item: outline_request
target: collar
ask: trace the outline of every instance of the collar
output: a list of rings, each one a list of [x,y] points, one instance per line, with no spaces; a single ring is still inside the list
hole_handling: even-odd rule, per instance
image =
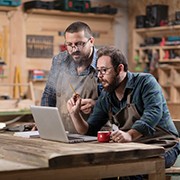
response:
[[[93,45],[93,59],[91,63],[91,65],[95,70],[97,66],[97,50]]]
[[[134,87],[134,77],[132,72],[128,71],[127,72],[127,79],[128,77],[127,82],[125,88],[126,89],[133,89]]]

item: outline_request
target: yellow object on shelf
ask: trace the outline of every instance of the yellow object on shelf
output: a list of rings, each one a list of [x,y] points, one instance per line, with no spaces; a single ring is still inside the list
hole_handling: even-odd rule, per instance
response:
[[[21,83],[21,72],[19,67],[15,67],[15,70],[14,83],[15,84],[13,88],[13,98],[17,99],[21,97],[22,97],[22,86],[20,85]]]

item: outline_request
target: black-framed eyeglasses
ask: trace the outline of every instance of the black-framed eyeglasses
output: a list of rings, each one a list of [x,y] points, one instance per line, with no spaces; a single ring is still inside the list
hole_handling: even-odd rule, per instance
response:
[[[72,48],[77,48],[78,50],[82,50],[84,48],[91,38],[89,38],[86,42],[80,41],[79,41],[75,43],[74,42],[74,46],[72,43],[68,42],[65,43],[66,46],[69,51],[72,51],[74,49]]]
[[[114,67],[103,67],[99,69],[96,69],[97,76],[99,74],[103,75],[107,74],[108,70]]]

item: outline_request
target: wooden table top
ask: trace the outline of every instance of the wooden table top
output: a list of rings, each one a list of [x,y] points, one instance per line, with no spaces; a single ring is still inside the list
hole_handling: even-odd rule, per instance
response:
[[[25,165],[20,169],[36,168],[63,168],[81,166],[96,165],[122,162],[123,161],[142,159],[160,156],[164,153],[164,149],[160,147],[152,145],[148,145],[137,143],[105,143],[93,142],[79,143],[69,144],[51,141],[43,140],[39,138],[30,139],[21,137],[16,137],[8,134],[0,133],[0,140],[1,143],[0,148],[0,171],[8,170],[8,164],[6,168],[5,169],[3,161],[6,161],[7,165],[9,162],[20,163]],[[13,169],[19,169],[17,165]]]

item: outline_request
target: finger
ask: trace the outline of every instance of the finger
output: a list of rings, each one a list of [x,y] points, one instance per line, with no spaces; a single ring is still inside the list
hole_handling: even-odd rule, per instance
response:
[[[118,130],[116,131],[112,131],[111,136],[112,140],[116,141],[115,142],[119,141],[120,136],[121,138],[121,132],[120,134]]]
[[[112,131],[111,134],[112,137],[115,138],[117,137],[119,133],[118,134],[118,130],[114,130],[116,131]]]
[[[81,110],[84,114],[90,114],[91,112],[91,108],[89,108]]]
[[[37,129],[37,127],[35,126],[33,126],[31,130],[32,131],[38,130]]]
[[[69,99],[67,103],[72,106],[73,104],[74,106],[74,101],[72,97],[71,99]]]
[[[81,110],[90,109],[91,109],[91,104],[87,103],[89,104],[82,104],[81,102]]]
[[[78,98],[75,104],[77,107],[78,105],[79,110],[81,107],[81,98]]]
[[[74,93],[73,98],[75,104],[76,102],[80,97],[80,95],[79,94],[75,94]]]

